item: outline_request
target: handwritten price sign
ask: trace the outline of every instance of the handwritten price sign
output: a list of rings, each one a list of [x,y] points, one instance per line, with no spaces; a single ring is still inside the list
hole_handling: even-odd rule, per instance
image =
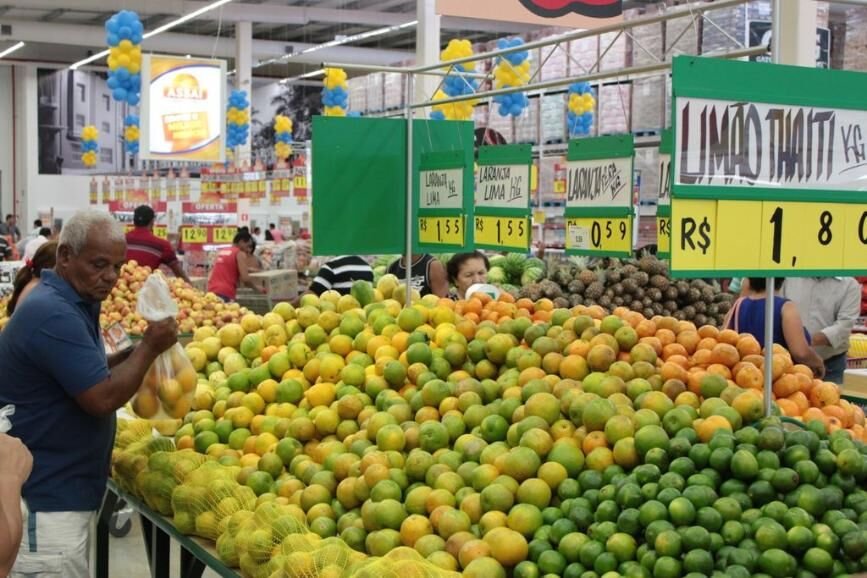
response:
[[[671,219],[668,217],[657,217],[657,248],[658,252],[667,254],[670,252],[671,240]]]
[[[156,226],[153,230],[155,236],[164,240],[168,238],[168,231],[166,226]]]
[[[212,238],[214,243],[219,244],[231,244],[237,231],[236,227],[217,227],[212,230]]]
[[[419,239],[422,244],[435,244],[464,246],[464,216],[458,217],[420,217],[418,220]]]
[[[202,227],[183,227],[181,230],[181,239],[184,244],[205,244],[208,239],[208,232],[206,228]]]
[[[597,252],[631,254],[632,248],[632,219],[628,217],[620,218],[574,218],[566,220],[566,248],[571,250],[584,251],[591,253]]]
[[[474,220],[475,242],[480,245],[525,250],[529,247],[529,221],[527,217],[518,218],[508,217],[476,216]]]

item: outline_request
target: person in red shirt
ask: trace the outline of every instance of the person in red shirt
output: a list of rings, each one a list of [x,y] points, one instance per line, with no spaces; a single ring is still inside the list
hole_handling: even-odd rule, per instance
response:
[[[146,205],[141,205],[135,209],[133,221],[135,228],[126,234],[127,248],[127,261],[135,260],[138,264],[147,266],[154,270],[158,269],[162,263],[168,266],[176,276],[190,282],[172,246],[167,240],[157,237],[153,232],[155,214],[152,208]]]
[[[240,231],[235,235],[232,247],[220,249],[217,254],[217,258],[212,268],[208,282],[208,291],[214,293],[224,301],[235,301],[239,282],[259,293],[265,293],[265,289],[256,284],[249,275],[250,271],[248,259],[253,247],[253,239],[248,231]]]

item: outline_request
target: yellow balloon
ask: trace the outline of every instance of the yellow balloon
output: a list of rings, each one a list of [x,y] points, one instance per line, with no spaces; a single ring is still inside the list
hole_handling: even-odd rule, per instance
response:
[[[140,62],[131,62],[127,67],[130,74],[136,74],[140,72],[140,68],[141,66]]]
[[[133,49],[133,45],[131,41],[127,39],[124,39],[119,42],[117,46],[118,49],[123,52],[128,52]]]
[[[107,62],[109,69],[113,71],[117,69],[118,65],[117,60],[113,56],[109,56]]]
[[[128,55],[126,54],[121,54],[121,55],[117,57],[117,63],[119,67],[123,68],[127,68],[130,64],[130,60]]]

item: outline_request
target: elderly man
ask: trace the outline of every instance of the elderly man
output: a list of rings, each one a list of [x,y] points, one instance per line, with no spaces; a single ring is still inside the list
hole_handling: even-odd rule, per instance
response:
[[[811,334],[813,348],[823,358],[826,368],[825,381],[842,384],[845,371],[851,331],[860,314],[861,288],[857,281],[850,277],[823,277],[787,278],[783,287],[782,295],[795,303],[802,317],[805,329]]]
[[[99,323],[100,303],[111,293],[127,255],[123,229],[109,214],[90,210],[74,214],[60,234],[55,271],[42,271],[42,282],[21,305],[0,336],[0,407],[11,403],[17,407],[9,434],[19,438],[33,454],[34,466],[21,494],[28,511],[24,524],[20,552],[10,575],[14,578],[49,575],[77,578],[88,577],[89,529],[104,496],[115,429],[115,412],[134,395],[151,363],[178,340],[175,320],[151,323],[138,347],[106,359]]]

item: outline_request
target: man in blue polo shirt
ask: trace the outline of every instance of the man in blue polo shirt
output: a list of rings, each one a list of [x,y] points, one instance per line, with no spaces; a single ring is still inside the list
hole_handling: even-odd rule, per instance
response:
[[[9,435],[20,438],[34,456],[33,470],[23,489],[22,498],[29,511],[24,523],[20,552],[10,575],[14,578],[49,575],[77,578],[88,578],[89,529],[104,496],[115,429],[114,412],[134,395],[153,360],[177,341],[175,320],[151,323],[140,344],[132,350],[106,359],[99,323],[100,303],[109,295],[127,258],[123,227],[107,213],[92,211],[77,212],[63,228],[58,246],[56,270],[43,272],[40,284],[18,307],[0,337],[0,407],[12,403],[16,408]]]

